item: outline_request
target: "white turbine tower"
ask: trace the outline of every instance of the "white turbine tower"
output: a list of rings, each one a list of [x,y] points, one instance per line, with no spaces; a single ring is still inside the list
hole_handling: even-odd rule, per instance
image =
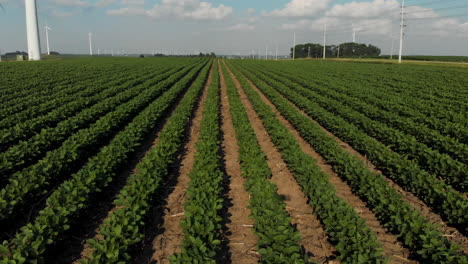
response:
[[[293,60],[295,60],[295,56],[296,44],[296,35],[294,32],[293,41]]]
[[[91,32],[89,34],[88,32],[89,44],[90,53],[91,57],[93,55],[92,40],[92,36],[93,36]]]
[[[46,24],[45,28],[44,26],[46,38],[47,51],[47,55],[50,55],[50,51],[49,38],[49,31],[52,29]]]
[[[352,27],[353,33],[352,38],[353,38],[352,42],[355,43],[356,43],[356,29],[354,23],[352,23]]]
[[[28,50],[29,60],[34,61],[41,60],[40,46],[39,33],[37,13],[36,0],[25,0],[25,8],[26,18],[27,34]]]

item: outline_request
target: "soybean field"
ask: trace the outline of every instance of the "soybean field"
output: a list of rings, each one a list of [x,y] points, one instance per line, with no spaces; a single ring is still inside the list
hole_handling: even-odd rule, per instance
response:
[[[468,263],[468,67],[445,65],[389,64],[370,62],[307,60],[254,60],[199,58],[109,58],[68,59],[36,62],[0,63],[0,263],[240,263],[298,264],[303,263]]]

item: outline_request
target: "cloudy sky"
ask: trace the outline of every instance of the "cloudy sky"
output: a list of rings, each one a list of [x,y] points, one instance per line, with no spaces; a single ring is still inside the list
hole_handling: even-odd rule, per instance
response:
[[[113,49],[116,53],[123,50],[127,53],[149,53],[155,51],[178,53],[215,52],[219,54],[235,54],[264,53],[267,45],[272,52],[278,46],[280,54],[287,54],[292,44],[294,32],[297,37],[297,43],[323,43],[323,24],[327,24],[327,44],[336,44],[352,41],[353,27],[356,31],[356,41],[360,43],[370,43],[381,48],[384,54],[390,54],[393,36],[396,54],[399,31],[399,12],[400,0],[207,0],[38,0],[42,49],[45,50],[45,40],[44,27],[47,22],[51,28],[50,39],[52,50],[64,53],[88,53],[88,32],[93,32],[95,52]],[[456,55],[468,55],[468,0],[407,0],[405,54]],[[26,50],[24,7],[24,0],[0,0],[4,8],[0,13],[0,51]]]

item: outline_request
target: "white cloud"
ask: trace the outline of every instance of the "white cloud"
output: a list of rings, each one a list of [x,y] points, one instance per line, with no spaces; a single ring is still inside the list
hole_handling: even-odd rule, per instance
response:
[[[339,4],[335,5],[325,14],[330,17],[336,16],[339,17],[358,18],[362,18],[375,17],[383,15],[388,15],[389,11],[397,11],[400,5],[397,0],[376,0],[369,2],[353,2],[345,4]]]
[[[77,10],[73,11],[64,11],[56,9],[55,10],[51,10],[51,15],[55,17],[69,17],[74,16],[80,14],[81,11]]]
[[[161,4],[156,4],[150,9],[146,9],[142,7],[129,6],[122,8],[108,11],[108,14],[113,15],[143,15],[149,17],[176,17],[180,19],[197,20],[222,20],[232,14],[234,8],[221,4],[215,7],[212,3],[196,0],[162,0]]]
[[[235,25],[234,25],[226,29],[229,31],[251,31],[255,30],[255,26],[253,25],[240,23]]]
[[[246,12],[248,15],[252,15],[255,14],[256,10],[253,8],[248,8],[246,11]]]
[[[75,7],[80,7],[89,6],[89,3],[85,1],[81,0],[54,0],[55,3],[62,6]]]
[[[144,8],[140,7],[124,7],[124,8],[108,10],[107,13],[107,14],[112,15],[120,15],[124,16],[137,15],[147,15],[147,11]]]
[[[145,4],[145,0],[121,0],[121,4],[124,5],[143,5]]]
[[[315,19],[304,19],[291,23],[282,24],[279,28],[283,30],[292,30],[322,32],[325,24],[327,24],[328,33],[333,36],[348,36],[350,40],[354,26],[357,31],[357,35],[364,35],[397,36],[399,32],[399,9],[400,5],[398,0],[375,0],[367,2],[353,2],[345,4],[337,4],[333,6],[327,11],[323,17]],[[416,37],[422,33],[442,37],[458,35],[456,32],[463,32],[468,30],[468,26],[456,19],[444,18],[440,15],[430,8],[418,6],[409,6],[405,10],[407,21],[405,30],[407,38]],[[437,18],[435,19],[417,20],[421,18]]]
[[[100,0],[96,3],[96,7],[106,7],[110,5],[115,3],[117,1],[115,0]]]
[[[328,6],[331,0],[293,0],[286,4],[284,8],[274,10],[270,12],[263,12],[263,15],[267,16],[288,17],[303,17],[315,15],[319,12],[325,10]]]

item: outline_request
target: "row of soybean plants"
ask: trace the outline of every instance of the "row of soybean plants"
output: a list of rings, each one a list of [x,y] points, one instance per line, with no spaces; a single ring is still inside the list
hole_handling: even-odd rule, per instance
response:
[[[304,78],[305,81],[297,83],[286,77],[279,77],[275,72],[266,73],[266,81],[271,80],[278,81],[289,86],[297,91],[302,91],[302,94],[312,101],[328,111],[343,118],[376,139],[388,146],[392,146],[392,150],[404,156],[418,164],[420,168],[425,170],[434,175],[438,178],[442,178],[447,184],[461,191],[465,192],[468,188],[468,166],[462,162],[453,158],[446,154],[442,154],[436,150],[429,146],[418,141],[415,137],[406,134],[397,129],[390,127],[384,122],[370,118],[373,116],[379,116],[379,112],[375,108],[367,107],[357,107],[355,103],[348,98],[338,95],[327,95],[335,93],[332,91],[316,92],[314,87],[309,89],[304,83],[307,83],[307,77]],[[463,156],[468,155],[468,146],[459,143],[459,154]],[[417,126],[411,129],[417,129]]]
[[[332,112],[328,111],[310,99],[309,90],[305,88],[285,84],[288,80],[282,82],[276,81],[277,77],[267,76],[260,72],[256,75],[263,81],[277,89],[287,98],[291,100],[301,100],[300,108],[308,113],[313,118],[330,131],[352,146],[366,156],[387,176],[399,183],[407,191],[414,193],[441,215],[450,224],[458,228],[461,232],[466,234],[467,228],[465,224],[468,222],[468,204],[465,197],[450,186],[440,180],[433,174],[422,169],[414,162],[410,160],[404,155],[399,154],[381,142],[370,136],[353,124]]]
[[[328,135],[316,124],[293,107],[292,102],[308,114],[315,113],[313,117],[322,115],[332,120],[345,129],[351,131],[348,123],[332,115],[328,115],[324,112],[316,111],[316,107],[302,96],[281,83],[275,82],[271,85],[257,77],[258,72],[253,73],[247,70],[241,71],[252,81],[278,109],[283,116],[297,129],[301,136],[315,148],[327,161],[333,168],[351,187],[355,193],[367,202],[368,206],[376,215],[380,222],[400,239],[406,247],[410,248],[415,256],[423,261],[431,263],[465,263],[468,259],[459,250],[459,246],[449,242],[438,229],[416,210],[404,201],[399,193],[389,185],[381,174],[374,174],[367,167],[365,163],[359,160],[343,149],[332,137]],[[283,97],[289,98],[290,102]],[[316,120],[322,123],[321,119]]]
[[[183,68],[179,66],[172,70],[165,70],[155,73],[149,73],[147,77],[128,81],[107,89],[103,92],[93,96],[94,100],[94,104],[85,109],[76,109],[77,113],[68,117],[63,121],[57,120],[56,126],[51,126],[49,122],[42,124],[43,120],[54,115],[60,116],[54,119],[61,119],[62,115],[61,111],[53,111],[43,119],[38,120],[37,123],[32,122],[25,122],[25,124],[35,123],[41,129],[32,136],[23,141],[13,143],[11,147],[4,152],[0,154],[0,172],[4,178],[8,178],[12,173],[25,167],[42,158],[45,153],[59,146],[62,142],[73,134],[81,129],[89,127],[104,115],[112,111],[117,107],[127,102],[148,88],[168,78],[179,71]],[[78,106],[92,99],[93,98],[85,98],[77,100]],[[29,135],[24,129],[22,132]],[[28,130],[26,131],[32,133],[33,131]]]
[[[109,85],[95,84],[91,82],[87,85],[82,87],[78,86],[81,91],[76,94],[64,95],[59,95],[49,102],[52,103],[46,103],[45,109],[40,110],[41,106],[30,106],[31,111],[37,111],[33,115],[29,115],[29,110],[13,115],[0,121],[0,150],[3,151],[22,140],[27,139],[42,129],[53,126],[62,121],[74,115],[84,109],[90,107],[99,102],[104,98],[110,97],[121,91],[115,86],[121,87],[125,86],[128,88],[136,85],[145,80],[136,72],[129,74],[130,78],[128,79],[122,75],[118,74],[112,75],[111,79],[105,79]],[[147,72],[148,76],[152,76],[151,72]],[[54,107],[49,109],[50,104]]]
[[[266,155],[261,148],[254,130],[251,125],[245,109],[240,99],[239,94],[232,78],[228,76],[226,68],[223,66],[223,71],[227,92],[231,116],[239,149],[239,163],[241,167],[242,175],[246,180],[244,186],[249,194],[249,207],[254,221],[254,231],[259,239],[257,243],[257,252],[261,255],[260,263],[307,263],[300,244],[300,233],[291,226],[291,219],[287,211],[282,197],[277,193],[278,187],[269,180],[271,177],[271,172],[268,166]]]
[[[127,185],[123,187],[114,202],[116,208],[100,226],[96,237],[88,240],[92,251],[87,258],[83,259],[82,263],[110,263],[129,262],[131,258],[131,247],[143,240],[143,231],[147,218],[155,204],[156,197],[164,183],[168,178],[172,166],[176,161],[179,152],[182,148],[188,125],[193,112],[207,79],[211,63],[205,66],[198,77],[192,84],[188,91],[168,120],[167,124],[158,136],[159,140],[156,146],[149,151],[136,167],[136,173],[131,175],[127,181]]]
[[[52,111],[64,111],[68,112],[73,111],[74,105],[77,99],[88,98],[92,101],[92,97],[98,93],[103,91],[110,87],[118,85],[130,80],[139,79],[153,72],[157,72],[162,71],[156,67],[148,68],[140,66],[123,71],[123,69],[114,69],[104,73],[99,77],[95,79],[84,79],[78,78],[74,79],[70,78],[71,83],[65,86],[64,89],[47,95],[47,101],[37,96],[27,97],[21,98],[21,102],[15,104],[15,106],[22,104],[27,105],[27,108],[21,111],[0,112],[5,116],[0,122],[0,128],[5,129],[42,115],[47,114]],[[163,68],[169,68],[165,64]],[[64,118],[68,115],[64,114],[62,118]]]
[[[301,65],[301,69],[294,69],[294,75],[302,77],[308,77],[312,69],[321,76],[312,80],[318,86],[327,87],[354,96],[377,106],[390,112],[400,114],[398,115],[410,118],[417,123],[425,125],[433,129],[437,130],[444,135],[448,135],[464,143],[468,143],[468,124],[464,111],[460,111],[461,99],[464,96],[460,96],[455,100],[451,100],[451,104],[442,106],[426,100],[422,100],[409,94],[403,96],[401,92],[408,91],[415,91],[418,89],[411,86],[417,81],[411,75],[407,75],[402,79],[399,78],[401,72],[391,74],[379,68],[371,69],[366,68],[360,69],[366,65],[360,64],[354,65],[354,68],[359,69],[358,73],[351,69],[349,64],[333,64],[333,66],[339,68],[332,71],[305,65]],[[424,91],[430,89],[434,80],[432,80],[423,87],[417,88]],[[391,76],[391,83],[387,84],[383,84],[379,81],[390,78],[382,74]],[[402,91],[399,93],[392,93],[388,91],[397,86]],[[372,75],[363,77],[365,70],[369,70]],[[458,110],[449,110],[451,105],[456,105]],[[440,73],[434,72],[434,76],[442,78]],[[459,94],[463,90],[459,88],[453,94]],[[425,72],[418,71],[415,75],[419,76]],[[452,76],[459,82],[461,77]],[[393,68],[384,68],[391,71]]]
[[[124,165],[128,163],[143,141],[163,119],[165,113],[187,89],[203,68],[207,65],[207,60],[186,72],[182,70],[182,74],[175,74],[173,78],[177,80],[165,89],[162,95],[152,100],[142,109],[138,113],[125,128],[116,135],[106,146],[102,147],[96,155],[90,158],[84,166],[67,180],[58,186],[56,190],[47,198],[45,206],[34,220],[21,228],[14,238],[8,241],[4,241],[0,247],[0,263],[34,263],[41,262],[47,245],[58,242],[62,233],[70,228],[83,209],[89,206],[90,198],[112,183],[113,179]]]
[[[265,104],[238,69],[232,68],[242,87],[262,121],[273,142],[280,152],[289,169],[293,174],[307,197],[312,208],[314,208],[314,213],[322,223],[331,241],[338,253],[338,259],[346,263],[384,263],[385,259],[382,254],[382,247],[376,236],[366,225],[363,219],[359,217],[354,208],[337,196],[335,189],[329,182],[329,176],[323,172],[314,159],[302,151],[299,143],[294,136],[277,118],[268,105]],[[281,263],[289,263],[285,261]]]
[[[411,103],[400,100],[404,104],[420,107],[429,113],[433,113],[440,117],[452,119],[452,114],[456,115],[460,110],[460,105],[452,103],[460,100],[459,95],[466,94],[464,84],[467,80],[465,76],[467,71],[465,69],[453,67],[428,66],[406,65],[398,66],[392,65],[355,63],[353,64],[343,64],[336,66],[347,70],[338,73],[343,77],[347,79],[355,79],[371,85],[376,85],[377,90],[381,87],[385,89],[389,94],[400,96],[400,98],[409,98],[413,99]],[[447,108],[448,112],[439,111],[441,106]]]
[[[18,208],[36,198],[50,191],[51,187],[67,178],[69,174],[77,170],[89,157],[94,155],[103,146],[110,141],[117,132],[122,130],[130,121],[155,100],[165,93],[171,87],[180,82],[182,78],[186,79],[194,76],[200,66],[200,62],[198,65],[189,65],[176,73],[172,74],[168,79],[155,84],[152,83],[142,84],[144,88],[141,92],[123,104],[119,105],[110,112],[100,118],[88,127],[77,131],[61,143],[59,147],[46,153],[44,157],[36,163],[20,171],[16,172],[9,177],[7,184],[0,192],[0,219],[3,220],[10,218]]]
[[[132,79],[137,79],[152,72],[157,72],[161,71],[161,67],[166,68],[173,66],[182,65],[175,61],[170,63],[161,65],[158,63],[140,65],[130,68],[128,64],[123,64],[121,69],[107,68],[108,70],[95,78],[77,77],[69,76],[69,84],[53,86],[52,89],[59,89],[54,92],[50,91],[44,96],[38,96],[34,94],[19,98],[20,102],[14,102],[12,107],[0,111],[0,116],[2,119],[0,122],[0,128],[4,129],[17,124],[21,124],[27,120],[47,113],[60,107],[62,111],[69,111],[65,104],[73,104],[77,98],[93,96],[97,92],[112,85],[117,85]],[[36,90],[47,90],[47,86],[40,88],[36,88]],[[75,70],[80,71],[82,65],[77,65]]]
[[[56,98],[56,94],[66,95],[76,92],[75,86],[79,80],[80,84],[86,84],[87,82],[98,81],[104,76],[118,72],[118,69],[114,68],[105,68],[94,72],[90,71],[86,71],[79,65],[75,66],[77,73],[62,72],[62,77],[56,76],[49,70],[45,69],[41,69],[39,65],[36,66],[41,70],[41,74],[36,76],[27,76],[30,78],[25,78],[24,74],[28,72],[21,68],[19,63],[16,75],[24,76],[24,84],[20,81],[13,84],[5,84],[7,85],[5,89],[13,90],[15,92],[8,95],[4,95],[0,97],[4,103],[0,107],[0,118],[4,118],[16,113],[27,110],[32,106],[47,102]],[[51,75],[60,80],[63,79],[63,81],[48,83],[41,83],[41,77]],[[23,85],[27,85],[28,89],[21,89]],[[40,83],[42,84],[37,87],[34,82]],[[82,75],[76,74],[81,72]]]
[[[7,104],[12,100],[20,99],[21,97],[33,95],[45,95],[53,91],[56,86],[60,86],[73,83],[70,79],[75,79],[82,75],[88,78],[92,76],[97,77],[102,69],[97,67],[89,68],[91,67],[84,68],[75,64],[56,62],[43,62],[39,64],[33,63],[20,64],[14,63],[1,65],[2,69],[2,75],[0,78],[0,97],[4,99],[5,103]],[[7,106],[2,105],[0,109]],[[82,69],[77,71],[77,68]],[[37,88],[42,87],[42,89]]]
[[[45,61],[30,63],[16,63],[2,64],[2,76],[0,76],[0,98],[4,99],[5,103],[9,103],[13,100],[19,100],[23,97],[34,96],[38,98],[44,96],[49,96],[58,91],[71,84],[81,83],[87,80],[98,80],[110,72],[119,71],[126,71],[141,67],[143,64],[145,67],[154,64],[166,64],[169,60],[157,62],[149,61],[142,62],[135,59],[84,59]]]
[[[395,106],[388,97],[386,92],[379,90],[371,91],[374,86],[368,86],[354,80],[348,80],[335,79],[332,81],[325,81],[321,78],[314,78],[310,75],[303,75],[291,68],[285,73],[286,69],[283,67],[281,72],[273,70],[271,72],[278,76],[286,77],[295,83],[338,101],[342,104],[349,106],[370,118],[377,121],[382,122],[405,133],[413,136],[420,142],[425,144],[438,151],[449,155],[454,159],[460,162],[464,162],[468,160],[468,146],[449,136],[441,133],[437,130],[431,128],[424,123],[420,123],[407,116],[394,112]],[[378,104],[382,103],[392,106],[384,109]]]
[[[223,206],[224,199],[222,194],[223,190],[224,171],[222,169],[223,158],[221,154],[220,91],[220,81],[217,62],[215,63],[212,74],[212,80],[207,92],[207,97],[202,110],[202,119],[200,125],[200,134],[195,146],[196,150],[193,168],[189,175],[189,186],[187,190],[187,199],[184,205],[184,217],[181,221],[180,225],[184,233],[184,237],[181,246],[181,252],[170,257],[171,263],[216,263],[216,259],[220,258],[222,233],[221,235],[222,221],[221,210]]]

